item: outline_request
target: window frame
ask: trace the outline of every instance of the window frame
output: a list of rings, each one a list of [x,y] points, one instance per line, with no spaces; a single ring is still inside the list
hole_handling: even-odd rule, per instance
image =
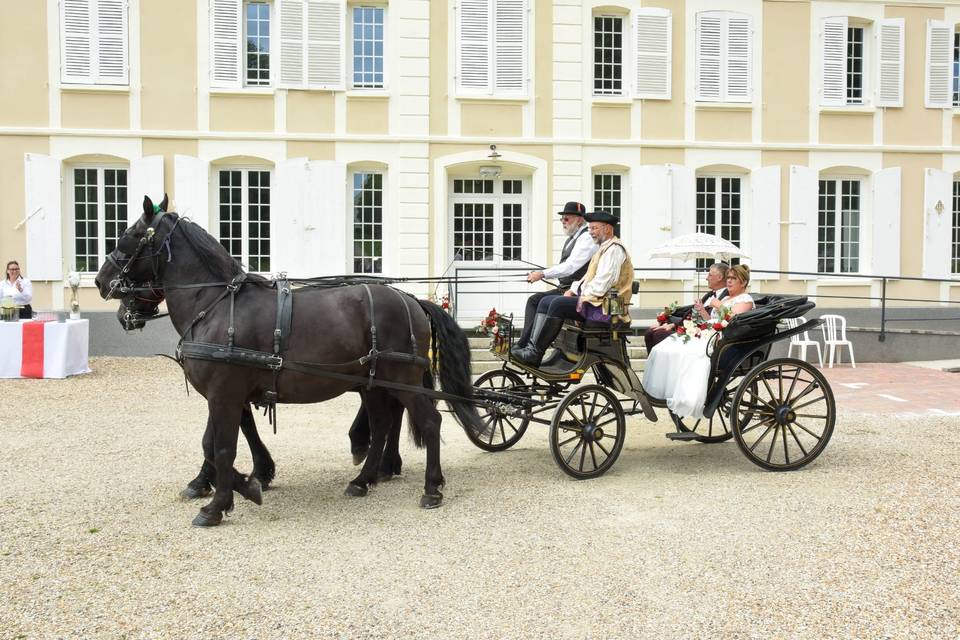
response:
[[[870,185],[867,177],[858,175],[840,174],[822,174],[817,176],[817,218],[816,247],[817,273],[840,276],[861,274],[867,261],[866,248],[866,235],[867,228],[866,213],[867,191]],[[848,271],[841,270],[843,258],[843,239],[842,206],[839,200],[843,197],[841,184],[845,181],[855,181],[859,183],[859,191],[858,195],[859,203],[858,213],[857,266],[856,270]],[[834,262],[834,271],[828,271],[820,269],[820,215],[820,182],[833,182],[837,184],[837,190],[835,196],[838,200],[834,212],[835,218],[832,227],[835,234],[833,242],[835,249],[834,257],[828,258]]]
[[[126,170],[126,189],[130,189],[130,166],[114,162],[102,163],[82,162],[66,164],[69,216],[65,216],[68,228],[65,234],[68,248],[64,262],[72,266],[69,270],[76,270],[84,276],[97,273],[112,250],[107,251],[106,223],[106,187],[103,173],[108,170]],[[97,170],[97,224],[98,228],[97,245],[97,269],[92,271],[77,269],[76,234],[76,178],[75,171],[79,169],[84,170]],[[126,208],[126,217],[118,218],[118,239],[128,226],[129,216],[129,198],[117,201]]]
[[[278,25],[275,0],[243,0],[241,5],[242,21],[241,39],[242,77],[242,88],[247,89],[270,89],[276,86],[276,68],[275,64],[278,60],[276,53],[276,38]],[[269,78],[265,84],[251,84],[247,76],[249,69],[247,62],[247,48],[249,34],[248,30],[247,9],[252,4],[262,4],[268,6],[269,48],[267,52],[269,64],[268,69]]]
[[[960,180],[955,176],[952,182],[952,231],[951,236],[950,275],[955,276],[960,275]]]
[[[695,23],[693,44],[694,60],[693,73],[694,95],[694,103],[698,105],[721,105],[728,104],[741,105],[750,109],[758,98],[753,75],[757,72],[756,33],[756,18],[753,13],[741,10],[706,9],[695,13],[694,18]],[[703,93],[700,83],[701,69],[701,61],[705,58],[701,46],[701,22],[703,18],[713,18],[721,21],[719,42],[717,44],[719,52],[717,83],[719,87],[717,98]],[[748,36],[746,40],[746,72],[745,76],[747,96],[743,97],[732,95],[730,77],[731,62],[730,49],[731,19],[744,19],[747,23]]]
[[[386,260],[385,253],[386,245],[385,241],[387,180],[388,173],[385,169],[375,168],[358,168],[348,171],[349,207],[348,263],[351,269],[351,273],[358,274],[384,274]],[[370,241],[380,243],[379,270],[367,271],[360,271],[356,269],[356,261],[358,257],[355,251],[356,235],[356,213],[354,201],[356,194],[355,180],[357,175],[363,174],[376,175],[380,176],[380,222],[360,222],[361,225],[369,224],[373,226],[380,225],[380,237],[378,241],[374,236]],[[366,256],[359,256],[360,261],[369,258]],[[360,243],[368,241],[361,238]]]
[[[376,0],[366,1],[359,0],[355,2],[348,2],[346,6],[347,18],[346,16],[345,54],[349,59],[347,70],[346,87],[348,91],[361,93],[385,93],[389,91],[388,81],[390,68],[389,61],[389,5]],[[359,8],[369,8],[378,9],[383,12],[382,27],[383,31],[382,46],[382,81],[379,87],[358,86],[354,84],[354,76],[356,69],[356,57],[353,52],[354,44],[354,27],[353,10]]]
[[[85,76],[69,74],[67,59],[67,1],[59,0],[57,10],[59,29],[58,41],[59,49],[59,70],[57,76],[60,87],[67,89],[81,89],[89,87],[110,90],[125,90],[130,88],[131,67],[136,61],[131,61],[131,33],[129,0],[125,0],[122,4],[121,24],[123,45],[122,50],[122,63],[124,67],[122,76],[114,79],[101,77],[100,70],[100,61],[99,14],[99,7],[96,0],[87,0],[87,17],[89,21],[88,42],[89,47],[88,54],[89,73]]]
[[[632,20],[629,12],[622,13],[606,10],[591,13],[591,20],[591,76],[591,94],[593,98],[618,98],[631,97],[633,93],[631,84],[628,79],[632,76],[632,68],[629,63],[632,50],[630,36]],[[620,20],[620,50],[620,89],[615,92],[598,92],[596,70],[597,65],[596,58],[598,48],[596,44],[596,21],[605,19]]]
[[[742,249],[746,237],[744,220],[745,222],[746,208],[745,191],[747,175],[727,172],[714,173],[709,172],[695,174],[693,215],[694,221],[694,232],[701,232],[725,239]],[[727,227],[736,227],[738,237],[736,241],[724,237],[722,230],[724,226],[721,221],[721,206],[723,179],[736,179],[738,183],[738,191],[739,205],[736,210],[738,219],[736,225],[727,225]],[[716,181],[713,191],[714,201],[713,213],[714,217],[713,230],[701,229],[702,225],[698,221],[700,210],[698,199],[700,194],[699,185],[699,179],[712,179]],[[696,261],[697,268],[706,269],[714,260],[701,258]],[[740,263],[738,258],[734,258],[729,261],[731,265]]]
[[[530,37],[533,19],[533,9],[531,0],[484,0],[486,4],[486,21],[487,35],[486,39],[487,78],[485,87],[465,86],[462,82],[463,50],[462,45],[465,39],[463,33],[463,5],[459,2],[453,3],[452,19],[453,23],[452,61],[450,78],[453,82],[451,96],[457,99],[479,99],[525,101],[530,99],[533,85],[533,73]],[[519,57],[522,62],[521,78],[521,89],[515,90],[498,88],[498,59],[496,51],[497,37],[497,6],[498,2],[518,2],[523,15],[522,44],[522,51]]]
[[[504,227],[503,204],[517,204],[521,205],[520,232],[522,240],[530,231],[530,190],[533,186],[529,176],[504,175],[499,178],[479,178],[475,175],[449,175],[448,179],[449,223],[447,241],[451,257],[456,256],[457,250],[456,245],[455,204],[460,203],[478,204],[476,196],[480,195],[484,198],[483,203],[490,202],[493,206],[493,227],[491,232],[493,237],[492,260],[456,260],[455,263],[461,266],[496,266],[508,264],[523,264],[530,254],[531,248],[528,243],[520,245],[520,259],[504,259]],[[455,193],[454,184],[455,180],[490,180],[493,184],[493,192],[480,194],[475,193]],[[503,186],[506,181],[521,181],[521,193],[504,194]]]
[[[275,167],[267,165],[243,165],[212,165],[211,187],[212,205],[210,220],[211,235],[223,246],[220,229],[221,221],[220,208],[220,184],[219,177],[221,171],[241,171],[241,234],[240,238],[241,246],[241,255],[238,259],[249,273],[268,274],[272,272],[274,250],[276,245],[277,238],[274,213],[275,199],[272,193],[276,185],[276,175]],[[270,244],[270,251],[266,256],[269,261],[268,270],[255,270],[250,267],[250,257],[249,244],[250,240],[249,195],[249,175],[250,171],[265,172],[270,175],[270,219],[268,223],[269,234],[266,238]]]

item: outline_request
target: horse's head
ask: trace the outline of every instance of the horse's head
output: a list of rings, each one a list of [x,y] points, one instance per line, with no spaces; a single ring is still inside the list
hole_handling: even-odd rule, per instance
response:
[[[157,307],[164,298],[161,282],[163,269],[168,252],[163,250],[167,239],[178,219],[177,214],[167,214],[168,199],[165,194],[163,201],[158,205],[154,205],[150,198],[145,196],[143,203],[144,211],[140,218],[121,235],[114,250],[107,258],[96,276],[95,283],[103,299],[122,299],[118,317],[126,329],[143,328],[142,318],[157,315]]]

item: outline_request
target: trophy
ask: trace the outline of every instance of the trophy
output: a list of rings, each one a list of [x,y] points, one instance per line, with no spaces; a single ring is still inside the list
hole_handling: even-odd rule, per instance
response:
[[[80,274],[76,271],[72,271],[68,273],[67,281],[71,289],[70,316],[72,320],[80,319],[78,295],[78,290],[80,283]]]

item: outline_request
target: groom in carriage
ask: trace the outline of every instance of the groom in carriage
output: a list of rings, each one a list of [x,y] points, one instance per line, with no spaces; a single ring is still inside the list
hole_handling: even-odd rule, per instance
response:
[[[629,325],[631,320],[627,310],[632,295],[633,265],[626,248],[614,232],[619,219],[605,210],[584,214],[590,236],[598,248],[591,259],[582,280],[574,281],[563,296],[550,296],[540,300],[533,323],[530,339],[526,346],[514,348],[510,353],[516,360],[529,366],[539,366],[546,350],[559,333],[564,321],[568,319],[608,324],[617,323]],[[611,305],[611,294],[614,301]]]

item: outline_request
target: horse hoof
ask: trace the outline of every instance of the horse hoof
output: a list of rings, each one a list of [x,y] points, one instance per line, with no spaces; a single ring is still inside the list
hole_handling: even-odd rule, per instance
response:
[[[211,527],[219,525],[224,517],[219,511],[214,514],[210,514],[201,509],[197,516],[192,520],[192,526],[197,527]]]
[[[421,508],[428,509],[433,509],[441,506],[443,496],[439,493],[435,494],[425,494],[421,497],[420,504]]]
[[[350,497],[365,497],[368,493],[368,488],[364,486],[357,485],[353,483],[348,483],[348,485],[344,492],[344,495]]]
[[[185,500],[195,500],[195,499],[207,497],[213,493],[210,487],[198,487],[188,484],[187,487],[180,492],[180,497]]]
[[[358,452],[352,452],[352,461],[354,466],[358,466],[364,462],[367,456],[368,449],[363,450]]]
[[[241,494],[244,498],[253,502],[258,505],[262,505],[262,489],[260,481],[255,478],[250,478],[248,481],[246,486]]]

